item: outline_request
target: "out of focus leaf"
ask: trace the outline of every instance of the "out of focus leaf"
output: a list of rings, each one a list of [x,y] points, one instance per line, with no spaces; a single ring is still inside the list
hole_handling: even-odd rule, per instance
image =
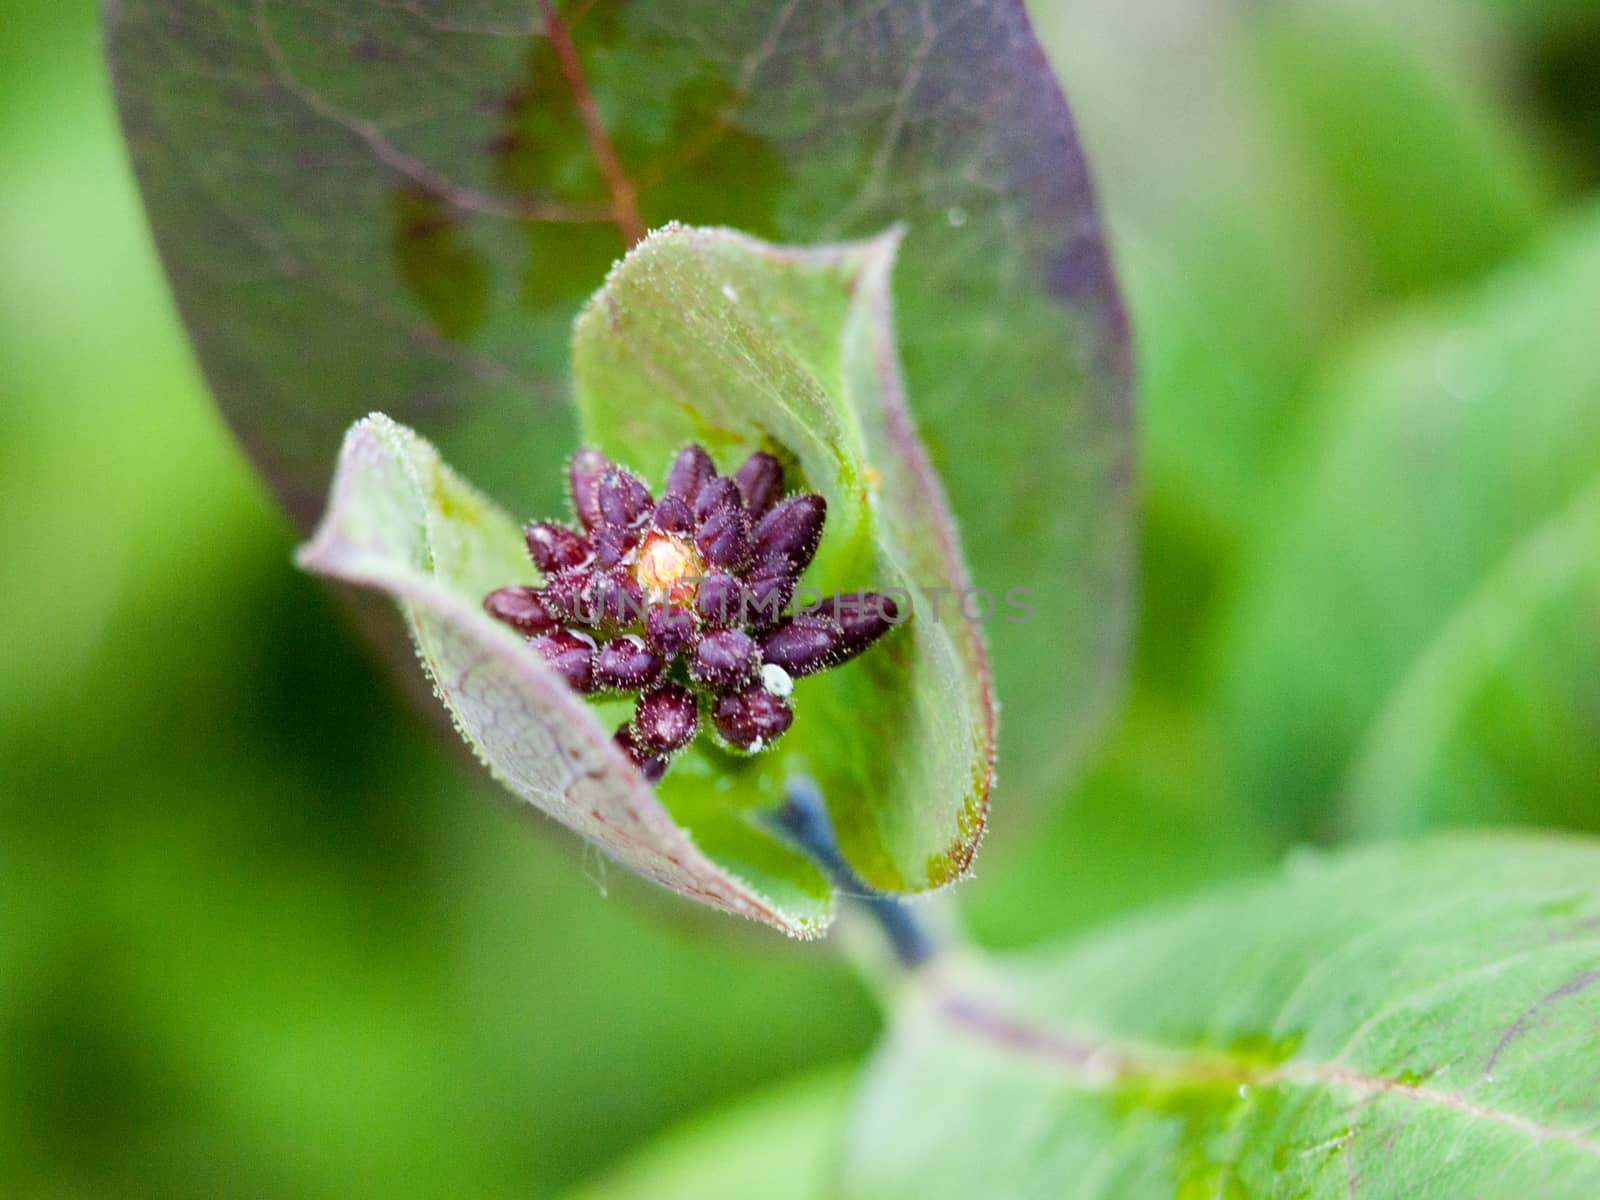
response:
[[[1232,889],[1194,907],[1125,924],[1064,953],[1040,953],[993,968],[936,967],[908,988],[903,1011],[848,1120],[840,1196],[865,1200],[1055,1199],[1155,1200],[1289,1196],[1318,1200],[1411,1195],[1586,1200],[1600,1191],[1600,1098],[1593,1081],[1600,1048],[1600,970],[1596,970],[1594,928],[1600,920],[1600,848],[1593,843],[1509,838],[1458,838],[1325,858],[1299,857],[1280,878]]]
[[[1146,539],[1162,556],[1207,554],[1212,570],[1228,571],[1235,547],[1278,509],[1275,487],[1305,416],[1303,386],[1323,353],[1375,306],[1446,283],[1521,251],[1548,210],[1552,173],[1533,149],[1512,41],[1491,21],[1458,0],[1325,0],[1263,4],[1228,0],[1042,0],[1034,6],[1041,37],[1067,81],[1113,226],[1118,263],[1134,318],[1140,365],[1141,488],[1155,509]],[[1179,614],[1202,629],[1173,631],[1178,645],[1197,651],[1209,630],[1208,579],[1185,578]],[[1161,601],[1147,587],[1141,611]]]
[[[587,704],[513,634],[483,613],[480,599],[497,586],[531,576],[518,526],[444,466],[431,445],[384,417],[373,416],[355,425],[345,439],[327,516],[298,559],[307,570],[385,591],[401,603],[422,660],[460,732],[489,769],[516,795],[588,838],[628,868],[685,896],[803,937],[817,933],[830,917],[828,884],[808,860],[740,824],[738,816],[713,808],[699,817],[694,840],[673,822],[637,771],[622,756]],[[715,845],[721,862],[706,856]]]
[[[835,1073],[802,1080],[695,1119],[653,1143],[596,1182],[569,1196],[568,1200],[704,1200],[818,1200],[831,1195],[851,1083],[850,1075]]]
[[[1477,294],[1432,317],[1416,319],[1375,339],[1321,389],[1325,419],[1310,447],[1301,492],[1286,503],[1283,524],[1251,572],[1237,609],[1227,685],[1231,732],[1241,787],[1299,831],[1325,826],[1336,801],[1348,825],[1366,832],[1404,830],[1447,821],[1544,819],[1591,826],[1600,823],[1595,780],[1600,779],[1600,523],[1600,351],[1593,320],[1600,307],[1600,218],[1593,213],[1543,244],[1531,260],[1494,278]]]
[[[1334,201],[1353,253],[1362,258],[1385,294],[1407,294],[1468,279],[1520,251],[1536,234],[1544,205],[1540,178],[1501,117],[1430,52],[1429,39],[1405,28],[1405,21],[1369,14],[1356,5],[1292,4],[1264,10],[1255,46],[1267,75],[1267,94]]]
[[[890,315],[889,278],[898,238],[795,251],[724,231],[673,228],[653,234],[618,266],[577,323],[574,362],[584,436],[630,464],[664,463],[687,441],[701,442],[729,469],[755,448],[773,452],[788,464],[789,485],[822,493],[828,501],[827,529],[808,580],[820,595],[864,589],[895,595],[910,619],[857,663],[800,682],[796,695],[802,716],[774,753],[735,762],[710,749],[710,763],[677,763],[660,788],[670,809],[691,825],[699,809],[778,805],[787,771],[801,770],[822,785],[844,851],[868,882],[888,890],[923,890],[963,875],[982,832],[994,765],[995,704],[972,588],[949,511],[914,429],[901,382]],[[1058,615],[1051,602],[1071,563],[1020,563],[1006,584],[1030,588],[1044,622]],[[1017,618],[1002,596],[990,598],[994,621]]]
[[[792,245],[832,242],[906,224],[898,290],[902,360],[925,442],[969,535],[975,578],[1004,592],[1051,564],[1060,583],[1029,624],[991,626],[999,688],[1013,715],[1008,779],[1019,796],[1049,789],[1075,759],[1116,681],[1124,639],[1130,552],[1130,384],[1124,324],[1082,155],[1066,106],[1019,2],[650,3],[645,0],[555,3],[550,14],[521,0],[334,6],[297,0],[119,0],[110,7],[109,42],[122,117],[160,248],[209,380],[246,446],[304,525],[320,505],[342,430],[375,406],[418,428],[467,474],[523,514],[555,509],[557,464],[575,437],[559,396],[571,318],[633,236],[670,220],[724,224]]]

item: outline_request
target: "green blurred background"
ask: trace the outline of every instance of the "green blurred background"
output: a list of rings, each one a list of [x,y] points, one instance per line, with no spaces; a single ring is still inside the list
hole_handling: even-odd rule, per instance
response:
[[[0,895],[0,1195],[551,1196],[600,1173],[633,1147],[734,1097],[804,1072],[825,1092],[870,1046],[878,1021],[871,998],[828,948],[794,946],[650,894],[506,802],[418,719],[351,638],[332,597],[288,566],[293,539],[211,410],[161,282],[117,136],[89,2],[8,0],[0,17]],[[1003,805],[962,907],[973,937],[994,947],[1035,943],[1275,861],[1290,844],[1494,821],[1600,828],[1600,204],[1600,0],[1284,0],[1041,0],[1037,22],[1071,89],[1104,190],[1140,343],[1144,506],[1140,629],[1129,696],[1082,781],[1041,824],[1009,827]]]

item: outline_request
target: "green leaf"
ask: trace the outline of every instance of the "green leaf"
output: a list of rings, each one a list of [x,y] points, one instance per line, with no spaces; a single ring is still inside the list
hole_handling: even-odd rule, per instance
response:
[[[622,757],[592,709],[514,635],[482,612],[481,597],[504,583],[532,580],[518,525],[444,466],[432,446],[386,417],[375,415],[355,425],[344,441],[327,516],[298,559],[307,570],[384,591],[402,604],[424,666],[462,736],[496,777],[518,797],[583,835],[628,868],[678,893],[726,911],[766,922],[794,936],[814,936],[831,916],[828,885],[814,866],[723,810],[704,813],[692,839],[671,820],[636,770]]]
[[[1419,29],[1401,17],[1363,12],[1358,6],[1320,5],[1278,7],[1263,16],[1254,49],[1269,80],[1268,97],[1296,137],[1343,220],[1351,247],[1368,259],[1380,292],[1403,295],[1470,279],[1525,248],[1538,231],[1546,206],[1543,183],[1525,151],[1481,84],[1449,60],[1453,54],[1432,49],[1430,42],[1449,44],[1465,36],[1447,13],[1438,31]]]
[[[797,684],[800,719],[774,753],[739,764],[711,751],[707,764],[676,766],[659,789],[670,809],[692,828],[701,810],[777,805],[787,773],[802,771],[821,785],[847,856],[872,885],[891,890],[922,890],[963,875],[982,832],[993,769],[995,714],[980,624],[961,615],[956,599],[971,589],[952,519],[907,412],[890,317],[889,277],[898,235],[846,246],[790,251],[731,232],[668,228],[649,237],[617,267],[578,321],[573,360],[584,436],[631,464],[665,464],[685,442],[698,441],[728,470],[755,448],[775,453],[789,465],[790,485],[817,491],[828,499],[827,530],[807,583],[820,595],[865,589],[892,594],[911,615],[898,632],[857,662]]]
[[[1600,1099],[1593,1066],[1600,1057],[1600,978],[1595,951],[1600,915],[1600,846],[1552,839],[1460,837],[1331,857],[1303,854],[1279,878],[1236,888],[1187,909],[1134,921],[1066,952],[1034,954],[990,970],[952,965],[912,981],[889,1043],[876,1059],[849,1120],[841,1196],[869,1200],[965,1198],[1155,1200],[1289,1196],[1305,1199],[1415,1196],[1586,1200],[1600,1192]]]
[[[1600,363],[1592,316],[1600,309],[1600,214],[1589,214],[1547,241],[1527,262],[1492,279],[1479,294],[1375,336],[1320,389],[1322,412],[1300,494],[1286,502],[1283,523],[1250,571],[1235,616],[1227,686],[1228,717],[1241,785],[1250,796],[1271,798],[1286,824],[1304,831],[1334,815],[1363,832],[1401,832],[1445,822],[1539,819],[1595,826],[1594,781],[1600,773],[1600,497]]]
[[[835,242],[906,224],[897,298],[906,381],[930,455],[967,530],[975,575],[989,587],[1039,587],[1033,624],[991,626],[999,691],[1010,706],[1007,779],[1016,796],[1048,795],[1075,761],[1117,684],[1126,630],[1130,557],[1130,385],[1126,330],[1083,157],[1068,110],[1018,0],[753,2],[614,0],[555,2],[551,18],[523,0],[452,0],[357,6],[286,0],[120,0],[109,7],[108,38],[120,113],[160,250],[209,381],[244,444],[303,526],[318,512],[342,431],[376,406],[418,429],[474,480],[522,516],[559,510],[559,464],[576,439],[561,393],[572,318],[640,229],[674,221],[727,225],[791,245]]]
[[[792,1082],[694,1119],[652,1143],[594,1183],[571,1194],[569,1200],[703,1200],[707,1198],[758,1198],[762,1200],[820,1200],[830,1194],[852,1079],[848,1073],[834,1072]]]

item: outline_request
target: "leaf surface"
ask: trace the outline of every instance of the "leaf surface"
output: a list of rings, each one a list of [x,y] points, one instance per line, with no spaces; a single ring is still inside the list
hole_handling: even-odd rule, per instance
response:
[[[1429,1195],[1584,1200],[1600,1191],[1600,850],[1591,842],[1508,837],[1459,837],[1327,857],[1297,856],[1281,876],[1111,930],[1067,952],[1039,953],[986,970],[953,968],[911,990],[890,1040],[871,1069],[850,1121],[841,1195],[874,1200],[986,1196],[1017,1200],[1073,1195],[1077,1200],[1279,1196],[1308,1199]]]
[[[319,510],[342,431],[375,407],[418,429],[466,474],[524,518],[560,509],[559,464],[577,436],[562,396],[572,318],[640,229],[673,221],[728,225],[788,245],[836,242],[906,225],[897,295],[906,383],[931,458],[966,529],[975,580],[993,590],[1032,589],[1033,622],[990,628],[999,692],[1010,707],[1006,779],[1015,796],[1048,796],[1074,762],[1117,686],[1126,631],[1131,537],[1128,339],[1088,175],[1069,112],[1018,0],[824,2],[556,3],[551,10],[519,0],[439,0],[360,6],[293,0],[120,0],[109,7],[108,37],[119,108],[158,244],[207,377],[243,443],[304,527]]]

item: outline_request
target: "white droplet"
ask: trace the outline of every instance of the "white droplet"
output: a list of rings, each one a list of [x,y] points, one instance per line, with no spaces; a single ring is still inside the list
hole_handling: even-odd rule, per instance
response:
[[[780,665],[768,663],[761,666],[761,678],[763,687],[769,694],[781,698],[787,698],[793,692],[793,679]]]
[[[722,294],[730,301],[737,303],[738,299],[738,293],[731,284],[724,284],[721,288]]]
[[[951,227],[960,227],[964,225],[968,218],[966,210],[959,206],[952,206],[947,209],[946,220]]]

